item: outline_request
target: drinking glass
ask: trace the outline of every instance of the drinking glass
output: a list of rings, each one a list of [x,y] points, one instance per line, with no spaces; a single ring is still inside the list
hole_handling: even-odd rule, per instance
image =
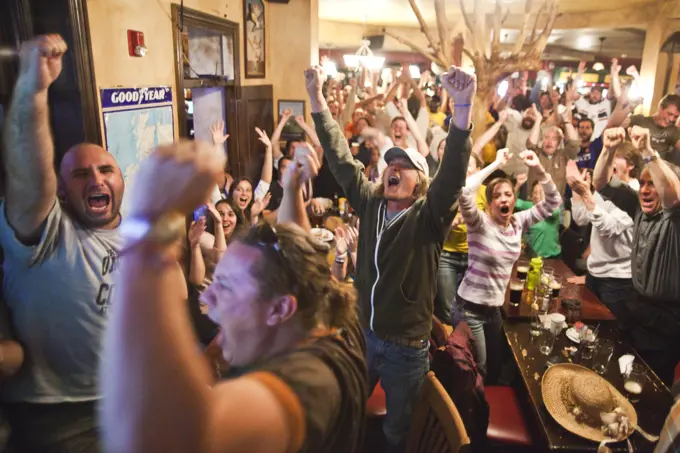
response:
[[[544,355],[550,355],[553,349],[555,338],[555,336],[551,329],[549,328],[542,327],[540,331],[539,346],[539,351]]]
[[[550,283],[551,295],[552,298],[554,299],[558,298],[563,284],[562,277],[555,275],[553,275],[553,277]]]
[[[594,351],[597,338],[596,331],[588,329],[588,333],[582,333],[580,339],[580,347],[581,359],[592,359]]]
[[[510,296],[509,300],[511,305],[516,306],[520,304],[524,287],[524,283],[517,279],[512,279],[509,285],[510,292]]]
[[[533,337],[537,337],[541,335],[542,324],[539,315],[539,311],[532,308],[530,318],[530,335]]]
[[[529,261],[525,260],[519,260],[517,263],[517,279],[518,279],[523,282],[526,281],[529,268]]]
[[[606,371],[610,360],[613,354],[614,349],[614,345],[613,341],[606,339],[599,339],[596,343],[592,364],[592,369],[599,374],[603,375]]]
[[[640,364],[632,363],[627,366],[624,376],[624,389],[628,397],[631,402],[637,402],[639,399],[643,389],[646,378],[646,370],[644,366]]]

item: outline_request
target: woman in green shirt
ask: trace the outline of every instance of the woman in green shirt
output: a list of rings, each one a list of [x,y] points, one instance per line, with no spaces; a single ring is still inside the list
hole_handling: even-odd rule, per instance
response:
[[[543,258],[553,258],[558,257],[561,253],[561,248],[559,238],[560,215],[562,210],[561,206],[553,212],[552,216],[531,226],[528,233],[528,243],[531,250],[535,256],[539,256]],[[536,180],[532,186],[531,197],[532,201],[528,201],[516,198],[515,210],[520,211],[529,209],[540,202],[545,198],[544,192],[542,186]]]

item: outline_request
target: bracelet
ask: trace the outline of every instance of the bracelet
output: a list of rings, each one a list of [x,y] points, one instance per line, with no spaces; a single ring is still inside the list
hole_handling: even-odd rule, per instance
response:
[[[344,258],[337,258],[335,259],[335,263],[340,264],[344,264],[346,262],[346,258],[342,257]]]
[[[126,241],[126,246],[117,254],[121,256],[145,242],[161,246],[166,246],[171,244],[185,234],[186,225],[184,216],[178,213],[167,213],[153,221],[149,221],[143,218],[137,217],[131,217],[124,220],[119,228],[119,233]]]
[[[658,152],[656,151],[652,154],[653,155],[641,157],[644,164],[648,164],[651,162],[656,160],[660,158],[660,156]]]
[[[454,104],[454,107],[470,107],[473,105],[471,104]]]
[[[551,175],[548,174],[546,180],[542,181],[539,180],[539,183],[543,185],[544,184],[545,184],[549,183],[552,179]]]

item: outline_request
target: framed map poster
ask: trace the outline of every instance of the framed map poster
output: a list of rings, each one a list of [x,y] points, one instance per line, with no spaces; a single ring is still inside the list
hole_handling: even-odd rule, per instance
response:
[[[108,88],[100,90],[104,127],[105,144],[106,148],[115,158],[122,172],[128,194],[134,182],[134,177],[139,168],[140,163],[160,144],[170,143],[174,141],[174,131],[172,99],[171,87],[159,86],[157,87],[122,88]],[[131,197],[124,197],[121,209],[123,214],[127,214],[127,206],[126,201]]]

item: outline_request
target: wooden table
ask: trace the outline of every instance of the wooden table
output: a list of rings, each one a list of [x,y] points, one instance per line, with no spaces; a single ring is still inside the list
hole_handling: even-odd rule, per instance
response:
[[[562,299],[576,299],[581,301],[581,320],[586,321],[610,321],[615,320],[614,316],[606,306],[584,285],[578,285],[567,282],[567,279],[576,275],[571,270],[563,261],[555,259],[548,259],[544,261],[544,267],[552,267],[555,271],[555,275],[559,275],[563,280],[563,285],[559,297],[551,301],[550,312],[558,311],[562,312],[561,303]],[[506,296],[504,304],[502,308],[503,314],[506,319],[520,319],[529,320],[531,312],[531,302],[527,301],[527,292],[523,292],[522,301],[518,306],[512,306],[509,302],[510,290],[506,290]],[[516,265],[513,271],[513,277],[516,277]]]
[[[536,423],[529,422],[542,437],[543,445],[536,450],[541,452],[545,449],[575,452],[596,452],[598,444],[570,433],[555,421],[544,407],[540,384],[549,357],[559,357],[565,361],[569,361],[563,354],[564,347],[574,345],[563,332],[556,340],[553,352],[548,356],[541,354],[538,349],[537,340],[531,336],[529,323],[517,320],[505,320],[504,325],[505,334],[521,376],[523,384],[528,394],[529,403]],[[639,402],[633,404],[637,413],[640,427],[654,436],[659,434],[672,404],[672,397],[669,390],[657,376],[648,367],[648,380],[645,384]],[[600,326],[600,337],[615,340],[615,350],[604,377],[625,395],[623,391],[623,379],[619,370],[618,357],[629,352],[636,356],[635,363],[644,363],[629,345],[619,340],[618,331],[612,322]],[[653,452],[654,444],[649,442],[636,432],[630,438],[636,452]],[[627,451],[625,441],[610,445],[613,451]],[[587,360],[582,365],[590,367],[591,361]]]

